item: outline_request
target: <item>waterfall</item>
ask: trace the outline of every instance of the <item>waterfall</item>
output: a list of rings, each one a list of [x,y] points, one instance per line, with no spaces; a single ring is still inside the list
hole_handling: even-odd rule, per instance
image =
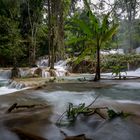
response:
[[[17,81],[10,80],[8,84],[8,87],[9,89],[12,88],[20,89],[25,88],[25,84],[16,82]]]
[[[30,76],[34,75],[34,71],[38,68],[23,68],[25,69],[21,68],[19,69],[20,71],[20,77],[32,77]]]
[[[40,67],[48,67],[49,65],[49,61],[48,56],[43,56],[45,57],[40,57],[38,61],[36,63],[37,66]]]
[[[0,70],[0,95],[2,95],[12,93],[17,91],[24,90],[25,89],[25,85],[23,83],[19,83],[8,79],[12,78],[11,77],[11,70],[2,70],[4,69]]]
[[[10,79],[11,75],[11,70],[0,70],[0,79]]]
[[[50,77],[50,72],[45,69],[43,69],[42,72],[42,76],[43,78]]]
[[[68,60],[61,60],[57,62],[54,64],[55,71],[54,69],[53,73],[54,71],[54,76],[57,77],[59,77],[66,76],[68,72],[67,70],[67,66]],[[40,67],[42,70],[42,77],[44,78],[51,77],[51,76],[48,65],[49,59],[48,61],[48,56],[47,56],[40,58],[36,63],[39,69]],[[28,73],[24,74],[27,75],[27,74]],[[21,76],[23,75],[22,73]]]

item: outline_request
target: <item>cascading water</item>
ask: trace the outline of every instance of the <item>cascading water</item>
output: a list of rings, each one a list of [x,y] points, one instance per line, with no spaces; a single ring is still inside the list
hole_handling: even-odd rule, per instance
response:
[[[21,83],[20,83],[10,80],[11,74],[11,70],[0,70],[0,95],[11,93],[18,91],[25,87],[25,85]]]
[[[0,70],[0,80],[2,80],[9,79],[11,76],[11,70]]]
[[[55,76],[58,77],[66,76],[67,72],[67,68],[66,63],[67,65],[67,60],[62,60],[58,61],[56,64],[55,62],[54,69],[55,67],[54,71],[53,71]],[[41,59],[38,61],[37,62],[37,66],[42,69],[42,76],[43,78],[50,77],[51,76],[48,66],[48,58],[44,59],[45,58]]]
[[[48,56],[46,56],[39,58],[39,59],[36,63],[37,66],[40,67],[48,67],[49,65],[49,61]]]
[[[53,76],[52,74],[52,70],[51,72],[50,69],[48,66],[48,57],[42,57],[44,58],[40,58],[36,63],[37,67],[33,68],[23,68],[25,69],[21,68],[19,69],[20,71],[20,76],[23,77],[33,77],[40,76],[44,78],[51,77],[51,76],[54,77],[59,77],[66,76],[68,73],[67,68],[66,64],[67,66],[67,60],[61,60],[56,63],[55,63],[53,72]],[[40,69],[39,72],[40,70],[42,74],[39,74],[38,76],[38,69]]]

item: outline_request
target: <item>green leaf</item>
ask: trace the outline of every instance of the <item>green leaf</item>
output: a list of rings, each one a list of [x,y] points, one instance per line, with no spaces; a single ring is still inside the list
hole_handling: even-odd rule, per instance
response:
[[[92,37],[93,34],[92,33],[89,27],[85,22],[85,21],[79,19],[75,19],[74,21],[81,29],[86,35]]]
[[[78,37],[74,36],[72,37],[66,41],[65,42],[66,46],[67,45],[75,44],[82,41],[86,39],[86,37],[85,36],[77,38]]]
[[[93,59],[94,53],[93,54],[94,49],[93,48],[95,47],[89,47],[87,48],[82,52],[80,56],[78,56],[78,57],[75,61],[76,64],[78,64],[82,61],[88,56],[89,56],[89,58]]]
[[[108,20],[110,13],[109,13],[105,15],[103,19],[101,27],[102,33],[104,33],[109,27],[108,28],[109,24],[109,21]]]
[[[116,24],[114,25],[109,29],[108,30],[105,34],[102,35],[101,39],[101,43],[108,41],[116,32],[118,28],[118,26],[120,25]]]

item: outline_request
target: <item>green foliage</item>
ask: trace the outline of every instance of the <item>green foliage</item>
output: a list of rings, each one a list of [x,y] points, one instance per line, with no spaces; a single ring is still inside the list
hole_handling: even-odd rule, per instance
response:
[[[82,103],[78,105],[73,105],[71,102],[70,104],[69,102],[68,107],[66,110],[57,121],[58,126],[59,125],[62,125],[62,122],[61,122],[63,118],[64,117],[66,117],[63,115],[66,115],[67,122],[65,123],[68,124],[74,123],[79,115],[82,114],[84,115],[89,114],[92,112],[92,109],[90,109],[91,104],[92,105],[91,103],[90,106],[85,106],[85,103]],[[94,101],[93,102],[94,104]]]
[[[109,20],[110,13],[105,14],[102,18],[100,18],[94,14],[90,8],[89,4],[88,4],[87,0],[84,0],[84,2],[86,9],[86,18],[84,19],[77,18],[77,15],[76,17],[73,21],[74,25],[76,25],[78,29],[77,31],[78,33],[77,42],[79,42],[79,37],[80,39],[81,37],[81,36],[85,38],[84,44],[86,44],[86,46],[84,47],[80,56],[80,59],[77,59],[77,62],[81,62],[84,57],[84,55],[88,55],[92,58],[94,57],[92,56],[96,56],[96,69],[95,80],[99,80],[100,78],[100,49],[108,42],[109,42],[112,37],[116,32],[119,25],[114,23],[112,20],[112,22],[110,21]],[[80,33],[80,37],[79,36],[79,30],[81,34]],[[76,38],[74,41],[75,44],[76,40]],[[90,51],[90,55],[89,53]],[[88,51],[88,54],[87,53]]]
[[[95,51],[90,47],[88,48],[87,48],[83,51],[79,57],[76,57],[78,58],[74,60],[75,64],[79,64],[80,62],[84,60],[93,61],[93,59],[94,55],[90,55],[91,53],[95,54],[96,53],[92,51]],[[91,57],[88,57],[89,56]]]
[[[92,111],[94,113],[92,108],[89,107],[94,104],[94,103],[98,98],[100,96],[97,96],[93,102],[87,106],[86,107],[85,103],[82,103],[78,105],[74,105],[71,103],[68,104],[68,108],[66,110],[60,117],[57,121],[57,124],[60,125],[63,118],[64,117],[66,117],[63,115],[66,115],[68,122],[67,121],[68,124],[71,123],[75,122],[79,114],[80,116],[80,114],[87,115],[92,114]],[[95,108],[94,112],[96,110]]]
[[[21,47],[22,41],[22,37],[21,39],[19,28],[18,30],[19,23],[16,21],[11,19],[4,16],[0,16],[0,54],[5,57],[9,57],[7,58],[12,59],[15,57],[18,58],[23,55],[23,51]]]
[[[124,78],[124,72],[125,74],[125,78],[127,74],[127,73],[123,71],[123,74],[121,73],[123,69],[124,70],[126,67],[125,66],[118,65],[114,66],[111,66],[112,71],[112,75],[116,74],[115,75],[116,78],[118,75],[119,79]]]
[[[135,69],[139,67],[140,67],[140,55],[136,54],[127,54],[123,55],[117,54],[112,54],[114,55],[109,55],[103,56],[102,61],[101,59],[102,64],[102,68],[107,72],[112,72],[113,68],[113,67],[118,66],[123,67],[119,69],[121,70],[119,71],[126,71],[127,69],[127,67],[128,63],[131,67],[131,69]]]
[[[115,111],[111,109],[109,109],[107,110],[108,116],[110,120],[116,118],[116,117],[120,117],[125,118],[131,115],[130,113],[118,112]]]
[[[74,122],[79,114],[85,113],[83,114],[88,113],[90,112],[90,109],[85,106],[85,103],[80,104],[77,106],[75,106],[71,103],[69,103],[68,108],[66,111],[67,119],[68,117],[69,122]]]

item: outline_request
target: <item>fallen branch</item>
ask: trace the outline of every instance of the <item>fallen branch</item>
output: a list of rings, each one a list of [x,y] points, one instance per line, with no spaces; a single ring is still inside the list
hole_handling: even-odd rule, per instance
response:
[[[10,107],[6,112],[6,113],[10,113],[11,112],[15,109],[22,108],[33,108],[37,106],[41,106],[41,104],[37,104],[29,105],[19,105],[16,103],[14,103],[14,104],[10,106]]]
[[[6,113],[10,113],[12,110],[16,108],[17,104],[18,103],[15,103],[11,106],[10,107],[6,112]]]

